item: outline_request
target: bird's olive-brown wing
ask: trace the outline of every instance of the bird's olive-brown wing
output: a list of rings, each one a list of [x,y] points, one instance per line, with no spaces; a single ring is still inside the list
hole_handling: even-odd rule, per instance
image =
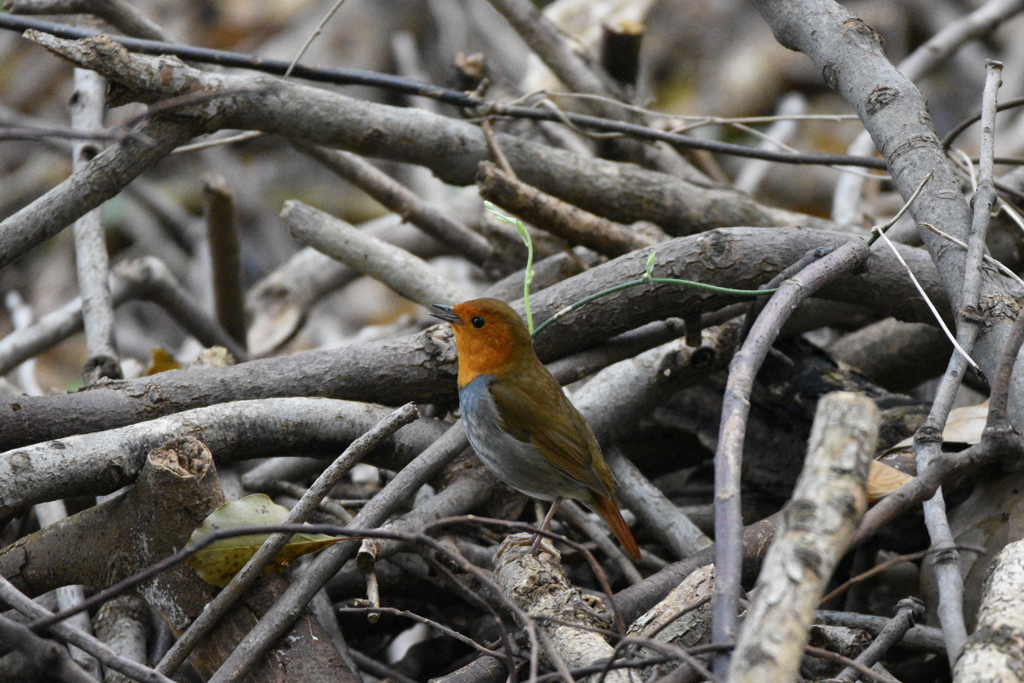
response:
[[[494,381],[490,387],[505,430],[514,437],[535,446],[557,470],[604,496],[611,496],[614,489],[613,479],[605,463],[595,436],[583,417],[570,402],[554,379],[545,371],[546,376],[533,381],[521,375],[513,381]]]

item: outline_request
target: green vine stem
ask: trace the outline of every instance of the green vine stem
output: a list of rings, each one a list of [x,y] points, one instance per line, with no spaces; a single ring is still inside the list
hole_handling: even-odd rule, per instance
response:
[[[485,200],[484,205],[487,211],[493,214],[498,220],[515,226],[527,249],[527,263],[524,278],[524,302],[527,325],[531,335],[535,334],[533,325],[530,301],[530,288],[534,276],[533,267],[533,250],[532,239],[521,219],[511,217],[501,213],[493,203]]]
[[[777,289],[749,290],[735,289],[710,285],[693,281],[670,278],[655,278],[646,275],[639,279],[616,285],[588,296],[558,311],[550,318],[537,327],[533,334],[536,335],[560,318],[590,302],[607,295],[630,288],[646,284],[668,284],[692,287],[717,293],[744,296],[756,296],[773,294]]]
[[[558,319],[590,302],[607,295],[633,287],[648,284],[666,284],[686,286],[716,293],[743,296],[760,296],[773,294],[777,289],[744,290],[722,287],[681,279],[652,277],[657,252],[652,249],[647,259],[644,275],[639,279],[613,286],[588,296],[558,311],[550,318],[534,329],[530,302],[530,288],[533,278],[533,247],[531,238],[522,221],[504,214],[491,202],[485,201],[483,206],[500,221],[515,225],[526,246],[528,255],[524,281],[524,303],[527,323],[531,336],[535,336]]]

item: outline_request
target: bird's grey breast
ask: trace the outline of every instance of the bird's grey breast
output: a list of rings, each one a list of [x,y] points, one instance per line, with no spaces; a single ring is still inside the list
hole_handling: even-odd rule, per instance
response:
[[[557,497],[578,497],[581,486],[561,475],[546,461],[536,447],[529,443],[521,441],[501,428],[502,420],[499,408],[489,388],[495,378],[489,375],[480,375],[460,390],[460,409],[470,444],[486,467],[496,476],[511,487],[530,496],[544,500],[553,500]]]

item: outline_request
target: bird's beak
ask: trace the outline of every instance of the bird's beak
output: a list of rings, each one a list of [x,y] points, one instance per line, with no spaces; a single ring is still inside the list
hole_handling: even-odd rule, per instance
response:
[[[450,323],[454,325],[462,325],[462,320],[454,312],[452,307],[443,305],[434,304],[430,306],[438,312],[431,312],[430,315],[439,319]]]

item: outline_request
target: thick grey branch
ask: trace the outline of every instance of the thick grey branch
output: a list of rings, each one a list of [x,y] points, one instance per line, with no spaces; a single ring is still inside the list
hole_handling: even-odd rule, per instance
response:
[[[0,520],[31,504],[87,492],[93,494],[110,493],[133,482],[151,449],[177,437],[200,435],[221,462],[289,454],[332,456],[390,412],[378,406],[314,398],[292,398],[244,401],[203,408],[110,431],[81,435],[0,454]],[[368,458],[374,464],[399,469],[446,431],[445,424],[425,419],[407,427]]]
[[[907,200],[930,172],[934,175],[910,210],[916,222],[945,226],[949,233],[965,242],[972,216],[933,127],[924,98],[912,82],[893,66],[883,53],[879,36],[854,14],[831,0],[793,0],[786,2],[755,0],[755,4],[772,29],[780,45],[805,53],[821,71],[824,80],[853,106],[862,122],[886,160],[895,186]],[[978,308],[988,320],[979,333],[974,357],[986,374],[993,373],[1017,307],[996,272],[985,267]],[[947,249],[943,239],[927,230],[920,233],[936,265],[950,300],[960,301],[966,261],[964,251]],[[1011,418],[1015,425],[1024,425],[1024,406],[1018,397],[1011,408]],[[1015,376],[1011,396],[1020,397],[1024,374],[1024,367]]]
[[[322,396],[396,405],[411,400],[431,400],[454,395],[454,352],[448,331],[438,326],[407,338],[251,361],[226,368],[199,368],[167,372],[136,380],[110,382],[94,390],[61,396],[5,397],[0,402],[0,449],[114,427],[206,405],[244,399],[290,396]],[[808,250],[848,239],[838,234],[811,230],[733,228],[672,240],[659,245],[654,276],[679,278],[727,286],[754,289],[803,256]],[[606,296],[565,316],[539,334],[535,344],[542,359],[550,361],[646,323],[668,317],[716,310],[738,298],[673,285],[643,285]],[[843,277],[821,290],[817,296],[870,306],[880,313],[912,321],[928,321],[931,314],[889,252],[880,251],[871,255],[862,273]],[[539,292],[532,299],[535,318],[540,322],[587,295],[643,276],[648,254],[636,251]],[[923,250],[901,247],[901,251],[941,310],[949,310],[930,261]]]

